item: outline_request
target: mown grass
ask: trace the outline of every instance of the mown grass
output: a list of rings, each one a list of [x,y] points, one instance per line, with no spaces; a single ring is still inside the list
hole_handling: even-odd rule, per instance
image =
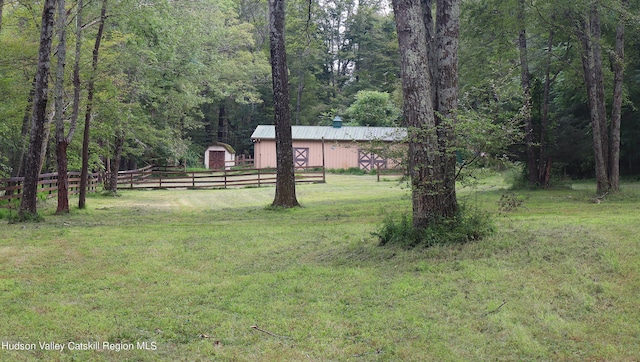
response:
[[[298,185],[298,198],[305,207],[292,210],[266,209],[273,196],[274,188],[196,191],[129,191],[118,197],[93,196],[88,201],[89,209],[55,217],[52,199],[45,207],[43,223],[3,224],[0,228],[0,341],[11,343],[67,342],[154,343],[156,350],[106,351],[0,351],[0,360],[117,360],[330,361],[603,360],[635,360],[640,354],[640,310],[637,298],[640,287],[640,185],[627,183],[621,195],[612,195],[597,205],[592,198],[595,190],[590,183],[575,184],[572,189],[516,192],[525,202],[513,212],[498,212],[498,200],[505,191],[499,177],[484,178],[475,190],[461,191],[461,200],[495,213],[497,232],[486,240],[466,244],[409,250],[380,246],[372,234],[387,214],[407,212],[411,205],[406,190],[395,182],[375,182],[375,176],[328,175],[328,184]]]

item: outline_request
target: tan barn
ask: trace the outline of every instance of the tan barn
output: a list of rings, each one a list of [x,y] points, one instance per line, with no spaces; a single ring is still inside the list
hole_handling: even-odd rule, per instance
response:
[[[299,167],[316,167],[324,165],[327,169],[339,169],[358,168],[370,171],[378,167],[383,169],[392,167],[397,163],[371,152],[370,141],[380,141],[389,144],[403,140],[406,136],[406,128],[384,127],[342,127],[340,122],[334,122],[334,126],[292,126],[292,135],[294,154],[294,166]],[[274,125],[258,125],[250,138],[254,144],[254,160],[256,168],[276,167],[275,130]]]
[[[230,169],[234,165],[235,157],[235,150],[229,145],[225,143],[217,142],[208,147],[205,152],[204,157],[204,164],[207,169]]]

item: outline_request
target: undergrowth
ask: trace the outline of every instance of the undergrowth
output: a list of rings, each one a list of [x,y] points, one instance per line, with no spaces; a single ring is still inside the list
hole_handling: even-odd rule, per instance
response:
[[[429,247],[437,245],[456,244],[462,244],[471,241],[480,240],[494,232],[493,222],[489,214],[478,209],[463,206],[453,218],[448,219],[444,218],[422,230],[416,229],[413,225],[411,216],[405,213],[399,217],[387,216],[380,227],[372,234],[377,237],[381,245],[398,245],[406,248],[423,247]]]

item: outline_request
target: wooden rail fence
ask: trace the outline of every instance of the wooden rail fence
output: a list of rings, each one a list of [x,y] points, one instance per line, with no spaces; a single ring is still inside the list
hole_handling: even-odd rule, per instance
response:
[[[277,172],[275,168],[240,168],[227,170],[187,171],[176,169],[160,169],[151,165],[140,169],[118,172],[118,188],[125,189],[148,188],[190,188],[194,189],[201,188],[219,188],[261,186],[272,185],[276,183]],[[306,167],[296,168],[295,178],[297,183],[324,183],[326,179],[324,168],[320,167]]]
[[[0,201],[16,199],[21,199],[24,177],[15,177],[11,178],[0,179]],[[38,181],[38,194],[48,198],[53,197],[57,195],[58,179],[58,173],[52,173],[40,174]],[[80,185],[80,172],[68,172],[68,188],[69,194],[75,194],[79,193]],[[89,175],[87,187],[87,192],[96,192],[99,182],[97,173]]]
[[[201,188],[219,188],[260,186],[275,185],[277,173],[276,168],[265,168],[261,169],[244,167],[226,170],[194,171],[186,171],[180,167],[152,166],[147,166],[136,170],[120,171],[118,175],[118,189],[153,189],[186,188],[196,189]],[[0,179],[0,202],[7,200],[17,199],[21,198],[24,178],[19,176],[14,178]],[[296,168],[295,178],[297,183],[324,183],[326,179],[324,167],[306,167]],[[38,185],[38,193],[48,198],[57,196],[58,173],[40,174]],[[79,194],[80,172],[69,172],[68,185],[69,194]],[[98,172],[90,175],[88,186],[88,192],[96,192],[101,181]]]

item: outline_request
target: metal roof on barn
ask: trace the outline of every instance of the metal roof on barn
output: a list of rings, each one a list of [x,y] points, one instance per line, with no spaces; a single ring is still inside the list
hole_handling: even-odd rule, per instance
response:
[[[392,127],[358,127],[348,126],[337,128],[330,126],[292,126],[292,140],[316,140],[345,141],[368,141],[372,140],[391,141],[399,141],[406,137],[406,128]],[[271,125],[258,125],[251,137],[252,140],[263,139],[275,139],[275,126]]]

